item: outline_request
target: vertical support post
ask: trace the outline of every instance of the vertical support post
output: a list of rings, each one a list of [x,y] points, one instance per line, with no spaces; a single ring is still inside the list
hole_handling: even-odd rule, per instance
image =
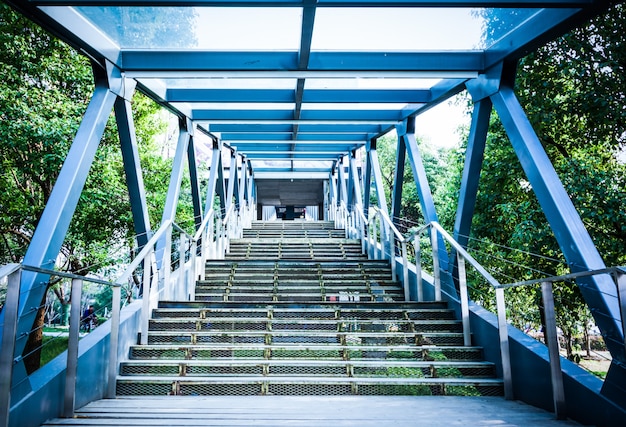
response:
[[[112,288],[113,293],[112,298],[112,307],[111,328],[109,348],[108,384],[106,397],[110,399],[115,398],[116,392],[116,380],[118,372],[118,354],[121,302],[121,286],[117,285]]]
[[[561,368],[554,303],[552,286],[552,282],[542,282],[541,286],[542,290],[542,297],[544,308],[546,343],[548,347],[550,362],[550,368],[552,385],[554,408],[557,419],[562,420],[566,418],[566,407],[562,373]]]
[[[496,288],[495,290],[498,325],[499,336],[502,368],[503,372],[504,394],[506,400],[514,400],[513,390],[512,375],[510,357],[510,353],[508,335],[508,325],[506,319],[506,310],[504,292],[504,288]]]
[[[375,260],[380,259],[379,257],[378,234],[379,234],[377,228],[377,218],[375,217],[372,221],[372,228],[373,250],[373,259]]]
[[[405,240],[402,240],[401,245],[402,254],[403,274],[403,285],[405,296],[405,301],[411,301],[409,281],[408,267],[408,263],[407,244]],[[394,262],[396,261],[391,261]]]
[[[188,292],[188,301],[195,301],[195,282],[198,278],[197,269],[197,241],[191,239],[190,260],[190,267],[188,277],[188,282],[187,286]]]
[[[179,255],[178,282],[176,288],[172,294],[174,298],[179,299],[179,294],[184,294],[186,300],[185,284],[186,276],[185,278],[186,269],[185,265],[186,251],[186,236],[181,230],[179,233]]]
[[[2,336],[2,350],[0,353],[0,381],[0,422],[3,427],[8,427],[9,423],[13,369],[15,346],[15,339],[17,330],[18,316],[18,311],[20,296],[20,283],[21,269],[15,265],[15,270],[8,275],[8,279],[7,290],[4,307],[2,311],[4,315],[4,326]]]
[[[74,412],[78,363],[78,355],[79,335],[81,319],[81,298],[83,281],[79,279],[73,279],[71,283],[71,304],[70,323],[68,340],[67,361],[65,381],[64,402],[63,417],[70,418],[74,417]]]
[[[618,291],[618,295],[620,306],[620,310],[622,326],[622,332],[625,338],[624,341],[625,351],[626,349],[626,267],[618,267],[615,272],[614,277],[615,281]]]
[[[430,228],[431,245],[432,249],[433,273],[435,289],[435,301],[441,301],[441,277],[439,257],[438,239],[438,235],[437,230],[433,227]]]
[[[422,272],[422,263],[420,239],[420,235],[419,234],[415,236],[414,243],[415,258],[416,273],[417,301],[421,303],[424,299],[423,291]]]
[[[381,229],[385,230],[384,236],[381,232],[381,240],[385,237],[389,247],[389,258],[391,263],[392,279],[394,282],[397,278],[397,271],[395,249],[396,240],[395,239],[395,235],[391,229],[391,228],[386,222],[382,222],[384,217],[381,214]],[[382,247],[384,253],[384,243],[381,243]],[[383,252],[383,259],[385,256]]]
[[[471,337],[468,295],[466,275],[465,260],[462,256],[459,256],[457,260],[459,287],[459,292],[461,307],[462,324],[463,328],[464,346],[471,346]]]
[[[142,285],[143,289],[142,294],[142,304],[141,327],[140,345],[148,345],[148,335],[150,312],[150,301],[151,293],[150,295],[151,275],[151,262],[153,251],[150,251],[143,260],[143,276]]]

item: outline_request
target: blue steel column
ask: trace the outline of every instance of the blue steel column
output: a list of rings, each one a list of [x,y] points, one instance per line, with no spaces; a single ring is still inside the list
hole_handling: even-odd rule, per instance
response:
[[[92,97],[41,217],[35,230],[30,244],[25,255],[23,264],[52,269],[59,253],[74,213],[110,114],[117,96],[111,88],[113,86],[116,92],[121,91],[123,84],[119,75],[115,75],[115,70],[109,69],[106,76],[100,69],[94,68],[96,83]],[[30,272],[23,272],[21,285],[22,295],[18,311],[20,319],[17,329],[15,355],[21,355],[23,351],[35,318],[36,312],[44,296],[49,276]],[[25,375],[23,360],[14,369],[14,383],[19,382]],[[14,402],[20,397],[16,391],[13,395]]]
[[[454,239],[464,247],[467,246],[477,195],[481,170],[483,161],[487,135],[492,107],[492,104],[488,97],[475,103],[470,131],[465,157],[465,161],[461,184],[454,229]]]
[[[438,222],[438,217],[429,185],[421,155],[415,137],[415,118],[408,119],[404,128],[400,128],[399,136],[404,142],[412,169],[423,215],[426,223],[434,221]],[[442,237],[438,235],[439,258],[440,268],[442,272],[448,272],[449,258],[445,243]],[[451,278],[445,275],[442,275],[443,282],[452,285]],[[456,295],[456,288],[450,287],[448,291],[451,295]]]
[[[226,207],[227,212],[234,201],[232,200],[238,196],[235,195],[235,191],[237,180],[237,160],[236,151],[231,151],[231,160],[229,168],[228,189],[227,194]]]
[[[345,168],[343,164],[343,159],[339,161],[338,168],[338,184],[337,182],[338,190],[338,205],[343,201],[346,205],[348,204],[347,195],[346,181],[345,174]]]
[[[491,98],[523,168],[568,263],[573,272],[605,268],[604,263],[580,218],[534,131],[513,92],[510,87],[505,87],[490,97]],[[581,291],[601,331],[606,344],[612,355],[613,361],[603,387],[603,391],[614,388],[623,395],[625,391],[622,381],[626,380],[624,340],[620,322],[620,311],[615,286],[610,279],[599,276],[594,279],[579,281]]]
[[[371,163],[370,152],[373,149],[375,152],[376,143],[376,139],[371,139],[366,146],[366,160],[364,177],[363,194],[363,211],[367,218],[370,204],[371,190],[371,185],[372,167]]]
[[[370,150],[369,155],[369,162],[371,165],[371,172],[374,177],[374,183],[376,191],[379,209],[388,214],[389,212],[385,193],[383,185],[383,181],[382,176],[380,165],[375,144]]]
[[[214,138],[211,156],[211,160],[209,181],[207,186],[207,190],[204,213],[208,213],[213,206],[218,181],[222,188],[220,193],[221,209],[224,210],[223,195],[224,194],[223,187],[223,181],[219,179],[222,175],[221,170],[222,165],[221,160],[221,144],[219,140],[215,139]]]
[[[348,193],[349,199],[348,206],[357,205],[362,205],[363,196],[361,190],[360,179],[357,166],[356,165],[356,150],[350,151],[349,164],[350,177],[349,175],[350,186],[349,184],[350,189]]]
[[[184,162],[187,152],[192,126],[191,122],[187,119],[181,119],[179,124],[180,130],[168,188],[161,224],[169,220],[174,221],[178,204],[184,168]],[[157,243],[156,248],[157,258],[159,261],[159,267],[168,266],[160,269],[162,273],[161,281],[159,285],[161,290],[168,283],[170,270],[169,266],[171,250],[172,231],[170,229]]]
[[[396,160],[394,174],[394,181],[392,191],[392,207],[391,218],[394,224],[398,225],[401,212],[402,190],[404,182],[404,171],[406,159],[406,147],[403,138],[400,136],[404,129],[404,127],[396,127],[398,137],[396,153]]]
[[[189,141],[187,152],[188,163],[190,179],[191,191],[194,214],[195,229],[197,230],[200,226],[203,220],[202,205],[199,179],[198,178],[197,166],[195,152],[194,140],[193,135],[191,135]]]
[[[118,97],[115,103],[115,110],[116,120],[120,141],[125,173],[134,225],[139,251],[147,242],[149,237],[148,234],[151,229],[149,216],[147,206],[143,176],[141,168],[131,105],[131,99],[135,82],[129,79],[125,80],[126,89],[125,97]]]

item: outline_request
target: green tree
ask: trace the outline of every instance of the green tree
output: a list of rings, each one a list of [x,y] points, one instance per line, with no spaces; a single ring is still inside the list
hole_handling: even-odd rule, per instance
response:
[[[626,213],[622,208],[626,195],[626,164],[623,155],[626,144],[626,72],[626,48],[622,35],[626,29],[624,5],[616,5],[608,13],[552,42],[520,61],[515,89],[519,100],[598,249],[608,265],[622,265],[626,260]],[[569,272],[561,251],[501,125],[494,114],[490,127],[472,231],[474,249],[483,263],[489,266],[499,280],[506,282],[549,276]],[[559,284],[556,290],[558,322],[566,337],[568,353],[572,336],[588,325],[589,314],[576,284]],[[508,292],[514,322],[520,327],[531,319],[535,325],[540,322],[536,307],[539,303],[539,295],[535,289]],[[474,297],[480,300],[485,289],[477,289]]]
[[[91,96],[94,87],[91,68],[87,59],[4,5],[0,3],[0,71],[3,77],[0,81],[0,182],[0,262],[20,262],[31,239]],[[115,121],[111,115],[59,256],[57,268],[79,274],[104,270],[129,254],[134,245],[134,231]],[[145,184],[149,199],[150,224],[158,225],[163,208],[172,161],[162,157],[154,136],[164,131],[166,124],[158,113],[161,107],[137,92],[133,100],[133,112],[142,166],[145,171]],[[44,299],[26,350],[26,354],[39,347],[44,316]],[[69,304],[69,295],[63,284],[52,282],[50,286],[62,304]],[[193,218],[190,202],[185,202],[180,209],[179,217],[188,222],[188,217]],[[29,370],[39,367],[39,354],[36,350],[29,359]]]

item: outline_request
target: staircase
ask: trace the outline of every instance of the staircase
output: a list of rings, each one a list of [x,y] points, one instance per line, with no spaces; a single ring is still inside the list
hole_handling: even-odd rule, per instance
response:
[[[232,241],[227,259],[206,262],[206,280],[197,282],[195,302],[162,302],[150,322],[148,345],[131,347],[129,359],[121,364],[117,385],[117,396],[198,395],[502,395],[502,380],[495,378],[495,366],[482,360],[482,348],[464,346],[460,323],[444,302],[405,303],[401,285],[393,279],[388,262],[369,260],[361,252],[360,242],[348,239],[329,222],[255,222],[241,239]]]

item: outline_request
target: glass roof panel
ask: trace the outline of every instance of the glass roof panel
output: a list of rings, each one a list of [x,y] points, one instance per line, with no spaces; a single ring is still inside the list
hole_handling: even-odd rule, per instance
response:
[[[405,78],[365,78],[343,79],[324,79],[308,78],[305,83],[305,89],[429,89],[437,83],[442,79],[427,79]]]
[[[317,10],[315,25],[312,42],[312,50],[357,51],[401,51],[422,50],[426,51],[482,49],[491,45],[540,9],[482,9],[460,8],[322,8]],[[485,28],[485,20],[487,16],[499,24],[497,29]],[[509,23],[502,26],[502,21]]]
[[[140,78],[139,81],[149,87],[156,83],[171,89],[184,89],[188,88],[199,89],[290,89],[295,90],[298,79],[292,78],[271,79],[263,78],[196,78],[174,79],[152,79]]]
[[[298,8],[206,8],[164,7],[76,7],[77,10],[90,20],[123,49],[160,48],[207,49],[216,50],[298,50],[300,43],[302,9]]]

